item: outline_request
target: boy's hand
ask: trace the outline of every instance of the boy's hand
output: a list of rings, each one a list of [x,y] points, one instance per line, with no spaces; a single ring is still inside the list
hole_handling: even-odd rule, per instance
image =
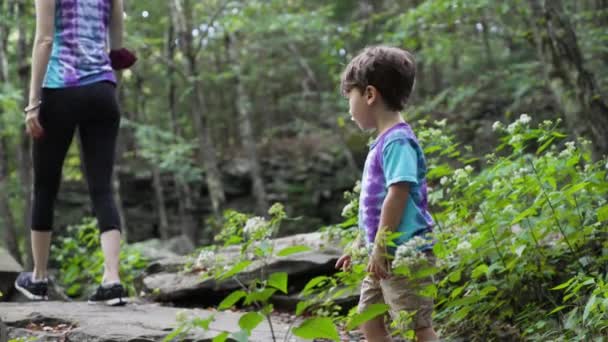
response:
[[[374,250],[370,258],[367,268],[367,272],[372,274],[376,279],[385,279],[389,277],[389,273],[387,269],[387,262],[385,256],[377,250]]]
[[[350,255],[346,254],[345,254],[341,256],[336,263],[335,268],[340,268],[344,271],[345,271],[349,270],[352,264],[352,258]]]

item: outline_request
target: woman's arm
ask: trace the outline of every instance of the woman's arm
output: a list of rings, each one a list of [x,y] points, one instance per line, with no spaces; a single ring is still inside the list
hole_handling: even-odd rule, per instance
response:
[[[36,16],[36,31],[32,54],[32,63],[30,87],[29,98],[29,106],[36,106],[40,102],[42,83],[46,72],[52,49],[54,30],[55,4],[55,0],[35,0]]]
[[[123,0],[112,0],[112,6],[110,22],[109,39],[110,37],[110,50],[117,50],[123,47]]]

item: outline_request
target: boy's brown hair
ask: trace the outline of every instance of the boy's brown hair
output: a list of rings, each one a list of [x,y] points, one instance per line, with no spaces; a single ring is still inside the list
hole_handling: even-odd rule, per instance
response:
[[[341,78],[341,92],[346,96],[352,89],[356,88],[363,93],[367,86],[374,86],[381,95],[386,105],[390,110],[402,111],[409,99],[415,81],[416,67],[415,61],[413,55],[405,50],[393,47],[385,46],[374,46],[366,48],[350,61],[344,71]]]

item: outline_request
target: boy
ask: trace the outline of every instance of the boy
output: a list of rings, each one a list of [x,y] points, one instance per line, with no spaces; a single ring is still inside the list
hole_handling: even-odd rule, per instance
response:
[[[388,251],[386,242],[381,238],[394,232],[401,233],[394,243],[400,245],[414,237],[430,232],[433,222],[427,208],[426,166],[423,153],[413,132],[400,114],[408,100],[415,81],[415,61],[409,52],[396,48],[384,46],[374,46],[364,50],[349,63],[342,75],[341,88],[344,95],[348,97],[351,117],[362,130],[376,129],[378,136],[371,145],[364,168],[359,206],[359,225],[371,251],[370,260],[367,268],[368,276],[363,280],[358,310],[362,312],[371,304],[387,302],[393,313],[404,310],[416,312],[413,320],[417,341],[437,341],[438,337],[432,327],[431,315],[433,307],[432,298],[420,296],[407,278],[390,274],[386,256]],[[391,337],[386,328],[383,317],[379,316],[361,325],[361,329],[368,341],[391,341]],[[348,269],[351,263],[350,255],[343,255],[336,264],[337,268]],[[432,262],[432,256],[428,251],[428,255]]]

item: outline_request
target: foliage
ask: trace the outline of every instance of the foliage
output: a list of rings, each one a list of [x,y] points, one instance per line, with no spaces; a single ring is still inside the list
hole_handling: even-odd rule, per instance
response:
[[[81,223],[68,228],[69,236],[62,238],[57,245],[53,245],[51,251],[52,259],[59,264],[58,282],[66,288],[66,293],[72,297],[80,297],[86,294],[90,287],[95,287],[102,282],[104,259],[100,245],[99,232],[96,219],[85,218]],[[138,251],[122,243],[120,258],[120,272],[121,281],[131,296],[135,294],[134,282],[138,273],[147,266],[147,261]]]
[[[409,276],[435,274],[436,283],[420,290],[436,297],[436,320],[443,337],[466,337],[472,340],[496,339],[507,336],[511,339],[593,340],[608,333],[608,291],[605,266],[608,260],[606,252],[608,182],[606,161],[594,162],[590,159],[589,143],[585,141],[564,141],[565,135],[558,130],[559,122],[543,121],[533,128],[530,116],[524,114],[509,126],[497,122],[494,127],[501,141],[495,152],[480,160],[466,157],[467,149],[462,152],[445,131],[443,122],[431,123],[419,122],[418,135],[427,155],[429,166],[430,197],[436,223],[434,251],[439,260],[438,268],[418,269]],[[352,271],[312,278],[300,294],[305,299],[298,304],[296,315],[310,315],[300,327],[317,327],[320,322],[331,322],[351,328],[386,311],[387,307],[375,307],[362,314],[343,315],[334,300],[362,281],[367,251],[356,248],[356,218],[357,191],[345,195],[351,201],[344,208],[345,223],[324,229],[326,237],[335,241],[341,238],[356,259]],[[227,216],[228,224],[220,240],[231,243],[242,243],[242,256],[263,257],[265,248],[257,249],[258,253],[246,253],[254,246],[263,246],[270,235],[266,229],[250,229],[264,220],[231,211]],[[219,307],[225,309],[243,300],[246,305],[252,303],[251,296],[266,301],[277,289],[264,279],[255,282],[258,292],[245,288],[229,295]],[[411,339],[414,333],[409,329],[412,313],[400,312],[392,323],[393,333]],[[407,272],[419,254],[398,249],[395,272]],[[217,274],[235,276],[247,265],[240,262]]]

